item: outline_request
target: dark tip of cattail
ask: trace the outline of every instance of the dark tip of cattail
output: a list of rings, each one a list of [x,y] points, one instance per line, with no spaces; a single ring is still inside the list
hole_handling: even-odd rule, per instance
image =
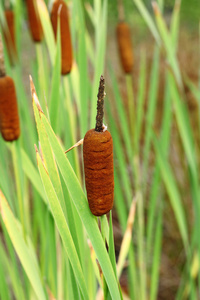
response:
[[[103,77],[101,74],[99,85],[99,89],[97,97],[98,97],[97,103],[97,107],[96,124],[95,131],[99,131],[99,132],[103,131],[103,116],[104,112],[103,108],[104,106],[105,88],[105,82]]]
[[[133,54],[131,40],[131,36],[130,29],[128,24],[124,22],[120,22],[117,26],[116,32],[117,34],[117,39],[119,51],[120,58],[123,69],[125,73],[130,73],[132,72],[134,60],[133,59]]]
[[[61,71],[62,75],[64,75],[70,73],[72,66],[73,57],[72,50],[71,37],[69,23],[68,9],[66,3],[62,0],[56,0],[53,4],[51,14],[51,20],[54,33],[56,39],[57,34],[57,30],[58,10],[60,10],[60,25],[61,45]]]
[[[43,37],[43,31],[41,21],[39,15],[38,8],[37,10],[36,0],[26,0],[28,16],[29,23],[31,34],[33,41],[38,42],[42,41]]]
[[[84,164],[85,180],[88,200],[90,209],[92,213],[96,216],[100,216],[107,213],[111,210],[113,206],[114,192],[114,178],[113,155],[113,146],[112,137],[110,133],[102,123],[103,121],[103,108],[105,93],[105,85],[103,76],[101,76],[99,86],[98,98],[97,103],[97,112],[96,125],[95,129],[92,129],[87,132],[84,138],[83,145],[83,152]]]
[[[20,134],[20,125],[18,111],[16,94],[14,82],[12,78],[8,76],[2,76],[4,77],[0,77],[0,130],[4,140],[9,141],[17,140]]]
[[[3,27],[3,33],[6,44],[7,49],[10,62],[11,65],[15,65],[14,64],[17,59],[17,52],[15,36],[15,18],[14,11],[9,9],[4,11],[7,25],[4,29]]]

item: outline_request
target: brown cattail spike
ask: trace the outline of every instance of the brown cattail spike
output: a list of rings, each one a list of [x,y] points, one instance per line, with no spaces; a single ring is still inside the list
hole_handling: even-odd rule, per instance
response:
[[[62,75],[64,75],[70,73],[72,66],[73,57],[72,50],[71,37],[69,23],[68,9],[66,4],[65,1],[61,0],[56,0],[53,4],[53,5],[51,13],[51,20],[54,33],[56,39],[57,33],[57,29],[58,13],[60,13],[60,24],[61,44],[61,71]]]
[[[0,34],[0,130],[3,137],[6,141],[11,141],[15,140],[19,137],[20,133],[19,116],[18,114],[17,101],[14,82],[12,78],[6,75],[4,61],[2,40]]]
[[[39,16],[39,12],[38,11],[36,1],[38,0],[26,0],[28,16],[30,29],[33,41],[38,42],[40,42],[43,38],[43,31],[41,21]]]
[[[114,180],[113,157],[113,146],[112,137],[103,124],[101,130],[92,129],[87,132],[84,138],[83,145],[83,153],[84,163],[85,179],[87,194],[89,205],[91,211],[93,215],[100,216],[105,214],[111,210],[113,206],[114,192]],[[96,105],[98,108],[97,115],[101,116],[101,121],[103,121],[103,113],[102,106],[103,106],[102,101],[105,95],[104,88],[104,80],[101,75],[98,97],[98,103],[102,105]],[[96,128],[98,128],[97,124],[99,119],[97,118]]]
[[[132,72],[134,60],[133,62],[133,56],[131,40],[131,36],[130,29],[127,23],[123,22],[121,22],[117,25],[117,29],[116,31],[117,35],[117,39],[120,57],[122,66],[125,73],[128,73]]]
[[[17,58],[17,52],[15,36],[15,16],[13,10],[9,9],[7,10],[5,10],[5,17],[7,25],[4,29],[3,27],[3,32],[9,57],[9,58],[11,65],[13,65]]]
[[[11,141],[15,140],[19,137],[20,133],[19,117],[18,113],[17,102],[15,87],[14,82],[12,78],[8,76],[3,76],[5,77],[0,77],[0,130],[3,137],[6,141]]]

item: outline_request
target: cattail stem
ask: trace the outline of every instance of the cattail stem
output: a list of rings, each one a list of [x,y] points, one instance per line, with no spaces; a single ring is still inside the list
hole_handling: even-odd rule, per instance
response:
[[[14,172],[15,176],[16,188],[17,192],[18,208],[19,218],[21,222],[22,225],[23,235],[26,242],[26,236],[25,223],[24,212],[25,208],[24,205],[23,186],[23,182],[22,184],[23,179],[21,157],[20,145],[19,141],[15,141],[11,146],[11,150],[13,163]]]
[[[5,8],[6,9],[10,9],[10,0],[5,0],[4,4]]]
[[[124,21],[125,19],[125,15],[123,3],[123,0],[118,0],[118,18],[120,22]]]
[[[6,74],[4,59],[3,46],[1,34],[0,35],[0,77],[4,77]]]
[[[66,103],[67,111],[71,112],[73,109],[70,92],[69,85],[69,77],[68,79],[65,75],[63,82],[65,92],[66,96]],[[77,139],[75,128],[76,128],[76,120],[74,116],[74,115],[69,113],[69,123],[71,135],[72,143],[76,143],[75,142]],[[74,162],[77,176],[80,182],[82,181],[81,176],[81,172],[79,163],[78,152],[77,148],[75,148],[74,155]]]
[[[134,144],[134,140],[133,140],[135,128],[134,129],[135,124],[134,119],[135,121],[135,112],[134,95],[132,83],[132,78],[131,74],[126,74],[126,84],[127,88],[128,104],[129,122],[130,127],[130,131],[132,139],[132,144]]]
[[[102,130],[103,132],[103,118],[104,112],[103,108],[104,106],[105,88],[105,81],[102,75],[101,75],[100,79],[98,95],[96,96],[98,97],[97,104],[97,109],[96,124],[95,131],[101,132]]]

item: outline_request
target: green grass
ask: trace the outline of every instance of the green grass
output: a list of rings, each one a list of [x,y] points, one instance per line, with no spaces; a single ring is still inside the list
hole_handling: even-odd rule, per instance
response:
[[[21,134],[18,141],[7,143],[0,137],[0,278],[0,299],[7,299],[95,299],[120,299],[153,300],[165,297],[161,288],[168,275],[163,256],[173,261],[181,253],[175,267],[178,272],[177,284],[170,296],[174,299],[198,299],[200,284],[200,274],[199,270],[200,254],[199,154],[198,143],[200,118],[199,87],[181,71],[176,51],[185,51],[178,47],[179,34],[182,29],[180,21],[185,4],[177,0],[172,8],[171,18],[166,21],[165,16],[167,1],[154,1],[151,9],[143,0],[135,0],[124,3],[125,12],[135,16],[135,20],[141,20],[146,26],[154,41],[151,65],[148,64],[148,47],[142,50],[139,56],[137,82],[133,82],[133,74],[118,74],[119,67],[112,63],[112,53],[107,52],[107,34],[113,27],[113,18],[109,19],[110,9],[114,7],[114,15],[117,10],[117,3],[97,0],[87,2],[78,0],[69,1],[70,13],[70,26],[72,37],[74,59],[71,74],[60,76],[61,47],[59,29],[55,43],[46,1],[42,0],[38,1],[38,7],[44,31],[44,40],[39,44],[34,44],[29,38],[27,48],[22,49],[23,30],[29,30],[25,25],[27,15],[23,1],[12,1],[16,17],[16,34],[19,59],[14,68],[10,64],[8,54],[4,42],[4,52],[7,74],[13,77],[16,87],[21,127]],[[82,153],[82,145],[65,154],[64,152],[84,136],[87,131],[95,126],[96,104],[100,74],[105,74],[106,93],[105,102],[105,123],[113,137],[115,186],[114,207],[113,212],[99,218],[92,215],[89,209],[85,188]],[[191,112],[186,104],[187,99],[184,90],[185,83],[196,100],[197,113],[196,130],[191,123]],[[177,170],[173,164],[174,144],[181,149],[181,157],[184,168],[179,165]],[[24,55],[30,55],[27,67],[32,78],[31,93],[26,93],[30,88],[30,77],[23,78],[25,71],[22,62]],[[169,235],[175,233],[178,238],[171,247],[174,251],[168,252]],[[0,18],[3,22],[3,4],[0,3]],[[162,72],[163,84],[160,77],[160,69],[164,59],[165,63]],[[117,236],[116,226],[119,225],[121,236]],[[159,84],[163,85],[162,96],[159,91]],[[182,183],[176,174],[181,174]],[[122,283],[125,277],[125,288]],[[112,38],[116,42],[113,31]],[[159,118],[159,126],[155,126]],[[27,54],[27,49],[32,50]]]

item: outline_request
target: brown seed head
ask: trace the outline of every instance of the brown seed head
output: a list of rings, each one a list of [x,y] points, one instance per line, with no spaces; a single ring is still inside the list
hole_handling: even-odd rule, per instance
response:
[[[41,21],[39,15],[38,8],[37,10],[36,0],[26,0],[28,16],[30,29],[33,41],[38,42],[40,42],[43,38],[43,31]]]
[[[87,194],[89,205],[91,211],[93,215],[100,216],[105,214],[111,210],[113,206],[114,192],[114,179],[113,156],[113,144],[111,134],[107,130],[102,132],[98,132],[91,128],[86,134],[84,138],[83,147],[84,168],[85,174],[85,179]]]
[[[13,65],[17,58],[17,51],[15,37],[15,16],[13,10],[6,10],[5,13],[5,17],[7,24],[7,28],[3,28],[3,32],[5,40],[8,53],[11,65]]]
[[[19,137],[20,133],[20,127],[18,111],[16,94],[14,82],[12,78],[8,76],[5,76],[0,78],[0,130],[3,137],[6,141],[11,141],[15,140]]]
[[[72,66],[73,57],[72,50],[71,37],[69,23],[68,9],[66,3],[62,0],[56,0],[53,4],[52,10],[51,13],[51,20],[54,33],[56,39],[57,33],[57,26],[58,14],[58,10],[60,10],[60,24],[61,44],[61,71],[62,75],[64,75],[70,73]]]
[[[117,26],[116,32],[117,34],[117,40],[118,44],[119,52],[120,57],[122,66],[125,73],[129,73],[132,72],[134,60],[133,62],[133,56],[131,40],[131,36],[130,29],[127,23],[123,22],[120,22]]]

